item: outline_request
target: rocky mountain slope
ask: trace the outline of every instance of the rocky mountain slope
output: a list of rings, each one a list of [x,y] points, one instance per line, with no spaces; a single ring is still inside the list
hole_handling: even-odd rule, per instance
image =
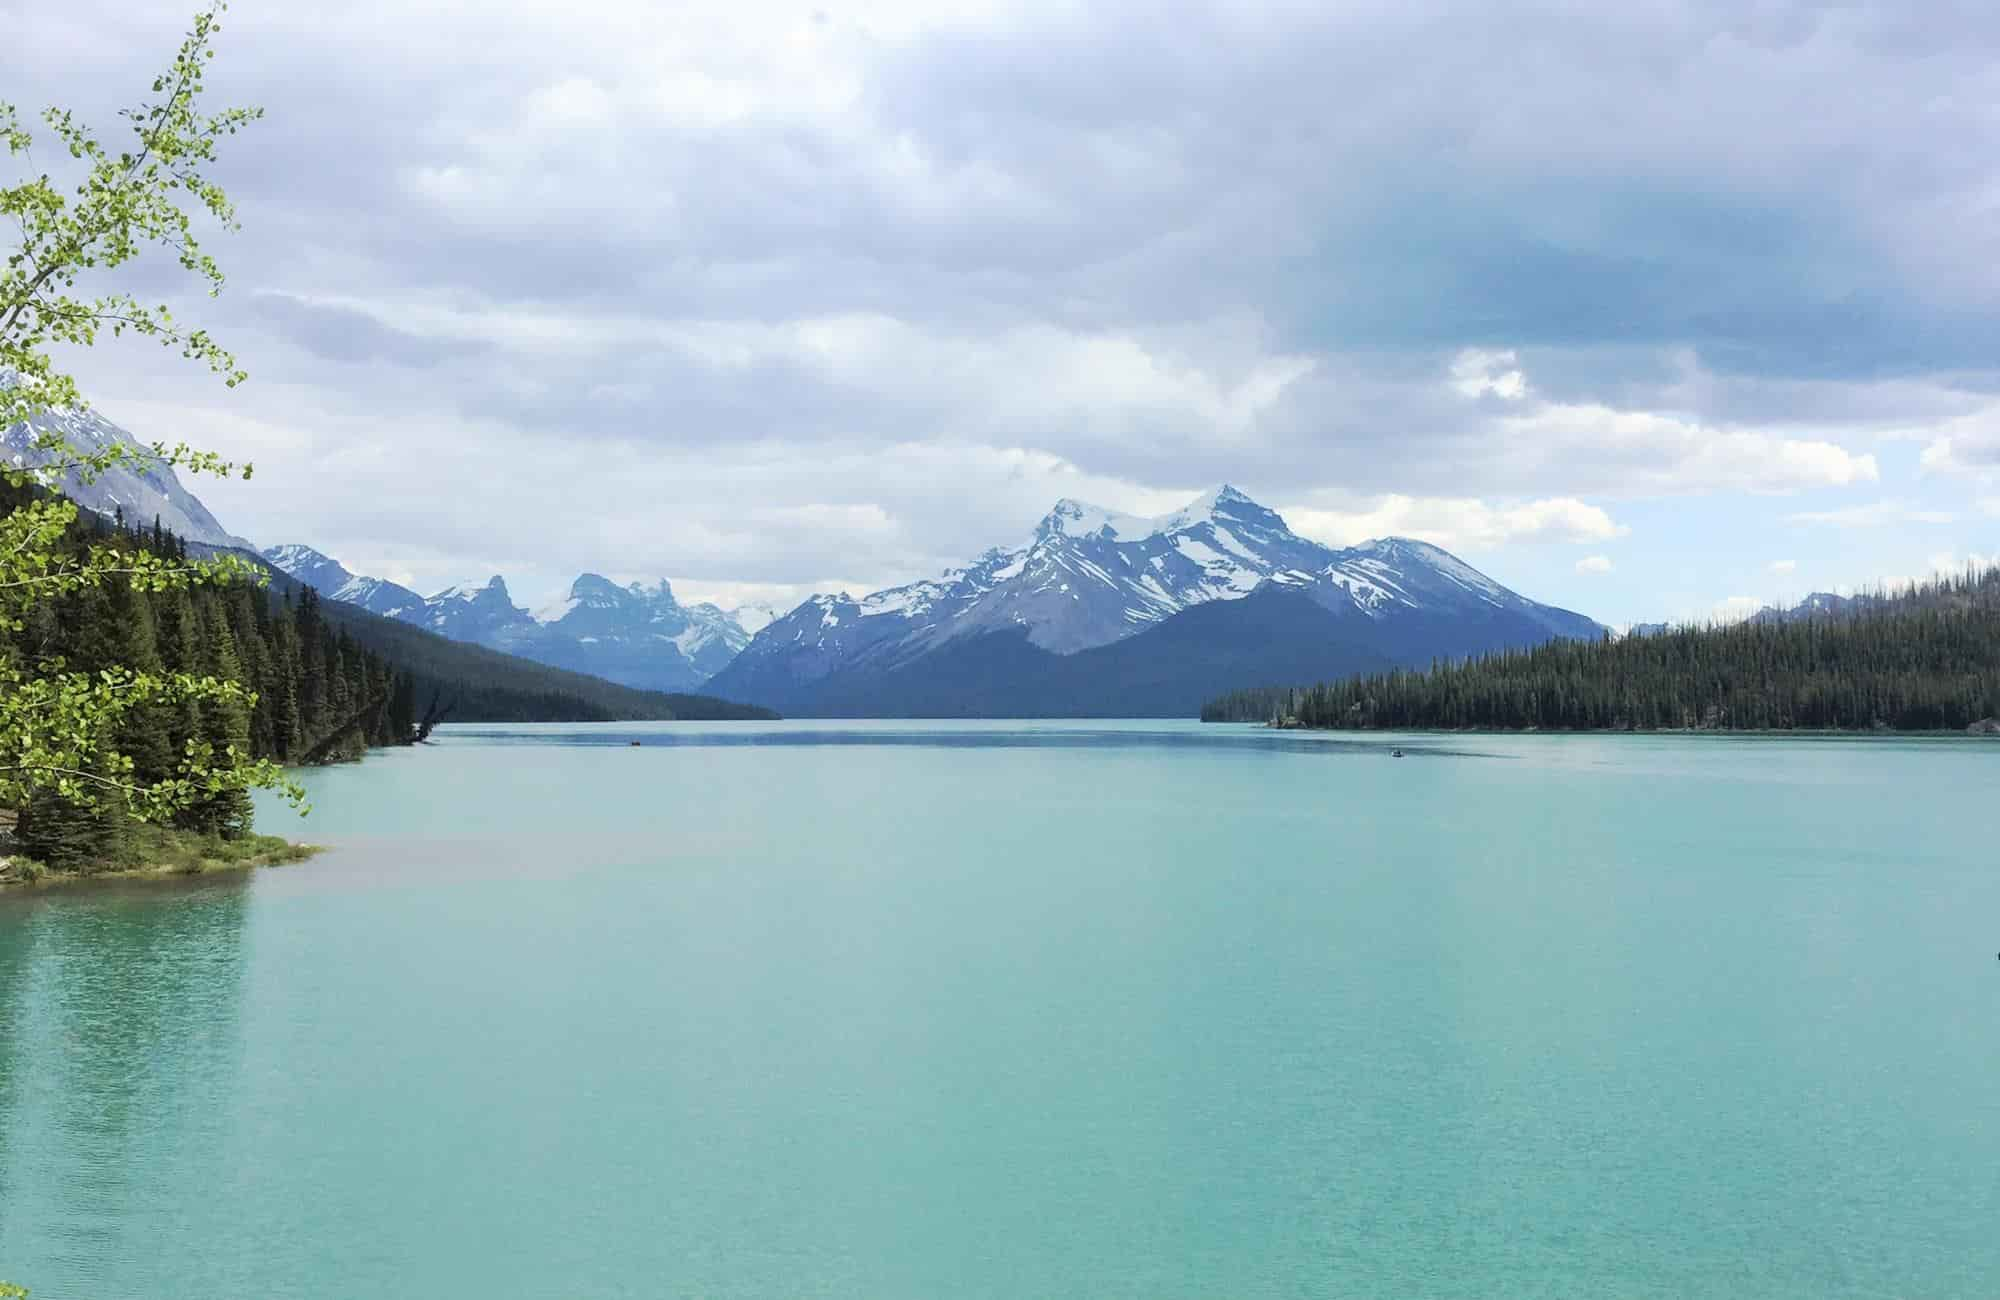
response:
[[[1596,637],[1603,629],[1589,618],[1527,600],[1439,548],[1409,539],[1386,539],[1335,549],[1295,534],[1276,513],[1226,485],[1166,517],[1140,519],[1069,500],[1058,502],[1023,546],[989,551],[971,565],[930,580],[854,598],[846,594],[816,596],[762,630],[707,689],[730,698],[768,700],[788,712],[903,712],[892,683],[936,682],[945,651],[1000,637],[967,661],[981,664],[983,712],[1027,712],[1034,695],[1014,668],[1000,674],[1017,685],[999,691],[992,646],[1006,646],[1009,665],[1032,649],[1054,661],[1130,640],[1135,647],[1119,656],[1124,671],[1144,673],[1148,653],[1224,659],[1256,681],[1297,663],[1257,660],[1267,606],[1236,608],[1253,592],[1290,592],[1321,610],[1330,659],[1362,665],[1413,663],[1565,637]],[[1189,621],[1189,614],[1213,604],[1224,610]],[[1149,636],[1182,619],[1171,635]]]
[[[163,528],[190,541],[217,546],[254,549],[250,543],[229,533],[199,499],[188,491],[171,468],[139,461],[122,465],[86,484],[70,473],[54,485],[80,505],[110,518],[121,513],[128,520],[148,526],[157,517]],[[48,412],[0,432],[0,457],[16,465],[46,464],[48,460],[31,445],[41,431],[54,429],[70,443],[86,453],[121,444],[137,450],[146,450],[131,434],[93,410]],[[0,386],[8,382],[10,376],[0,371]]]
[[[337,561],[304,544],[288,544],[267,549],[262,554],[271,564],[304,584],[314,587],[325,597],[361,607],[373,613],[414,622],[419,621],[414,615],[424,606],[424,599],[409,589],[382,579],[354,575]]]

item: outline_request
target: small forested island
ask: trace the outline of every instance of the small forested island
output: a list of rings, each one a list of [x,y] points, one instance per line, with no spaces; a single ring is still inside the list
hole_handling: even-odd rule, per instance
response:
[[[2000,580],[1999,567],[1862,599],[1835,613],[1808,607],[1728,626],[1691,627],[1591,641],[1558,639],[1532,649],[1309,686],[1243,689],[1210,701],[1200,712],[1203,722],[1242,722],[1329,729],[1648,731],[1652,730],[1772,731],[1863,730],[2000,733]]]

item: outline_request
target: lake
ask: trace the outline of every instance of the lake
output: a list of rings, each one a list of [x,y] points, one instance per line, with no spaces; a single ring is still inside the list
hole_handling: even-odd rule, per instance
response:
[[[264,806],[259,827],[332,845],[312,862],[237,877],[0,894],[0,1274],[47,1300],[407,1297],[1791,1297],[2000,1295],[2000,742],[1836,738],[1333,736],[1175,723],[783,723],[448,727],[435,745],[308,773],[310,821]]]

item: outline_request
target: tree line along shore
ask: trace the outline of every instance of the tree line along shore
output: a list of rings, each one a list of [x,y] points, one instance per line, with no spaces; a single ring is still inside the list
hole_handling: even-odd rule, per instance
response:
[[[238,784],[195,790],[163,821],[136,817],[126,793],[184,778],[190,749],[300,767],[358,760],[370,749],[416,744],[445,718],[475,721],[595,721],[772,717],[768,711],[690,696],[637,691],[452,642],[319,597],[315,589],[267,574],[228,582],[150,590],[120,581],[82,587],[33,604],[17,630],[0,632],[0,652],[74,673],[133,672],[162,677],[212,677],[243,688],[236,698],[183,699],[133,706],[120,719],[109,751],[125,761],[82,773],[66,792],[47,786],[11,807],[0,801],[0,885],[76,876],[195,872],[296,860],[310,850],[252,830],[251,796]],[[162,528],[80,511],[61,548],[69,554],[146,554],[173,565],[188,561],[187,543]],[[0,484],[0,515],[35,497],[38,491]]]
[[[75,874],[241,859],[252,821],[250,794],[230,785],[194,793],[158,828],[135,819],[122,791],[179,779],[190,751],[236,752],[290,766],[351,760],[373,747],[412,743],[420,733],[415,679],[329,623],[312,589],[277,596],[249,581],[152,591],[114,581],[35,603],[7,647],[21,657],[92,675],[109,670],[216,678],[243,686],[241,697],[141,703],[124,712],[115,736],[115,752],[130,762],[83,773],[71,794],[43,788],[6,813],[13,824],[5,852],[16,879],[49,872]],[[160,529],[80,514],[69,545],[151,555],[173,562],[186,558],[185,543]],[[282,856],[275,841],[253,856]],[[159,834],[161,829],[185,833],[185,844]]]
[[[1988,568],[1857,601],[1849,611],[1764,618],[1726,626],[1698,626],[1591,641],[1558,640],[1525,650],[1311,685],[1258,687],[1234,691],[1206,703],[1200,717],[1208,722],[1256,722],[1316,729],[1618,731],[2000,731],[2000,568]]]

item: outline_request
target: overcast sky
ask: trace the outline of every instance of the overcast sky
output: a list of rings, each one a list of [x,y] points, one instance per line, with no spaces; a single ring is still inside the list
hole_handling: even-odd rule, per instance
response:
[[[791,4],[567,0],[239,0],[226,18],[210,98],[268,110],[216,172],[239,200],[243,231],[213,245],[231,277],[223,298],[185,304],[236,349],[253,381],[232,392],[130,343],[76,362],[100,408],[145,440],[187,438],[258,463],[251,484],[192,483],[230,528],[265,544],[299,540],[423,590],[498,572],[533,606],[581,571],[672,580],[683,597],[792,602],[809,591],[906,581],[1023,537],[1058,496],[1153,514],[1228,480],[1330,543],[1396,532],[1438,541],[1523,593],[1621,624],[1921,572],[2000,551],[2000,21],[1973,0],[1284,4]],[[60,102],[105,123],[166,64],[191,0],[0,0],[5,96],[27,111]]]

